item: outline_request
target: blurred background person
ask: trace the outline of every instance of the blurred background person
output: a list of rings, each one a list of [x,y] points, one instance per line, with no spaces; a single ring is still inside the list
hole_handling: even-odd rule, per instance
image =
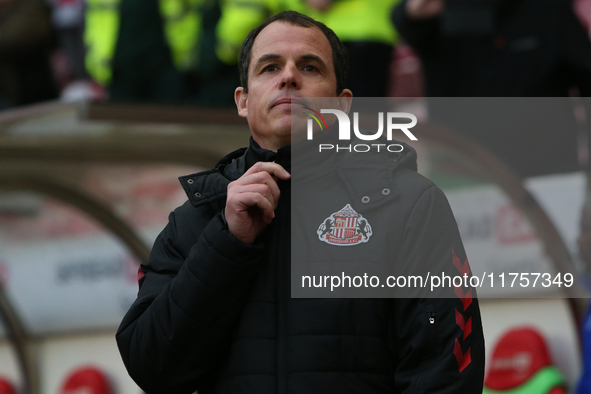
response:
[[[235,107],[234,98],[226,92],[232,91],[240,84],[237,66],[237,59],[238,53],[233,46],[234,41],[238,39],[240,45],[251,29],[255,27],[268,16],[280,12],[276,0],[255,0],[247,1],[225,0],[204,1],[201,7],[202,13],[202,26],[198,48],[199,56],[195,72],[190,75],[192,88],[188,97],[188,101],[193,104],[213,106],[226,106]],[[259,20],[263,15],[263,19]]]
[[[83,38],[84,32],[84,12],[85,4],[84,0],[47,0],[51,8],[52,21],[56,32],[56,47],[51,56],[53,72],[60,91],[60,100],[68,102],[87,100],[105,100],[105,90],[90,78],[85,66],[85,46]]]
[[[426,95],[430,97],[540,97],[591,96],[591,44],[586,32],[575,15],[571,1],[563,0],[405,0],[395,8],[392,17],[400,33],[420,57],[424,70]],[[477,101],[432,100],[429,110],[430,116],[455,131],[489,149],[521,177],[573,172],[583,169],[585,164],[581,158],[577,134],[582,127],[590,130],[583,117],[575,115],[575,106],[566,101],[535,101],[536,105],[519,105],[525,100],[493,100],[488,107]],[[460,119],[446,116],[454,104],[465,106],[457,109],[473,115]]]
[[[354,92],[357,97],[387,97],[389,88],[389,72],[394,49],[398,41],[398,34],[389,17],[398,0],[307,0],[307,5],[313,9],[318,20],[324,23],[334,30],[349,52],[350,74],[347,86]]]
[[[201,17],[199,7],[202,0],[88,0],[86,15],[85,43],[87,47],[86,60],[87,70],[97,82],[108,88],[111,101],[136,101],[168,103],[182,102],[186,97],[188,86],[187,74],[195,65],[197,54],[197,46],[201,29]]]
[[[216,28],[216,41],[215,52],[220,62],[228,66],[236,65],[240,46],[250,30],[271,15],[287,10],[294,10],[308,15],[330,27],[339,37],[349,51],[350,72],[347,85],[361,97],[387,97],[390,65],[394,48],[398,40],[398,36],[389,16],[393,8],[400,0],[221,0],[221,16]]]
[[[587,0],[574,0],[574,4],[575,10],[582,23],[584,27],[587,31],[591,38],[591,1]]]
[[[389,86],[389,72],[394,48],[399,38],[389,17],[394,5],[401,0],[139,0],[87,0],[85,38],[86,48],[86,68],[94,80],[108,89],[110,99],[114,101],[134,101],[172,103],[184,102],[201,105],[218,106],[234,106],[233,98],[223,93],[240,83],[236,67],[239,48],[249,31],[270,16],[286,10],[297,10],[325,23],[336,32],[349,50],[351,71],[349,85],[365,97],[386,97]],[[57,1],[78,1],[74,0],[52,0]]]
[[[430,97],[541,97],[591,96],[591,43],[585,30],[575,14],[572,1],[563,0],[405,0],[394,9],[392,18],[404,40],[410,44],[420,58],[424,69],[426,95]],[[507,99],[490,101],[491,105],[483,106],[480,102],[432,100],[429,109],[430,117],[489,150],[522,177],[574,172],[589,168],[590,109],[577,113],[575,102]],[[454,105],[463,105],[461,109],[472,116],[451,119],[446,114]]]
[[[84,23],[84,0],[48,0],[48,3],[51,7],[52,22],[56,31],[57,41],[57,47],[53,55],[54,58],[54,69],[56,69],[56,77],[61,89],[74,80],[90,79],[85,69],[84,60],[85,51],[83,39]]]
[[[544,96],[555,97],[568,96],[574,86],[581,96],[589,96],[591,92],[591,45],[586,32],[575,15],[571,0],[405,0],[396,7],[392,17],[398,30],[406,42],[411,45],[422,61],[425,77],[425,92],[428,97],[531,97]]]
[[[42,0],[0,0],[0,109],[4,109],[19,105],[23,105],[56,98],[58,94],[57,88],[52,74],[49,57],[54,37],[49,8]]]

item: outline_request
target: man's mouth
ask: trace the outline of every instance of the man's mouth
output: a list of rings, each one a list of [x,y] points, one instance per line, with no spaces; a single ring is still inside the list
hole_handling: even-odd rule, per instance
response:
[[[293,105],[291,104],[303,106],[305,105],[303,101],[298,98],[292,97],[284,97],[275,101],[275,102],[272,107],[283,105]]]

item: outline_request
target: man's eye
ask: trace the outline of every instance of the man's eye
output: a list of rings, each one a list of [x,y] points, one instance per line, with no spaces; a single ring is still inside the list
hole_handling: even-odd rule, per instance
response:
[[[263,70],[266,72],[273,72],[277,70],[277,66],[273,65],[270,65],[266,66]]]
[[[317,71],[317,68],[316,67],[311,65],[304,66],[304,71],[311,72]]]

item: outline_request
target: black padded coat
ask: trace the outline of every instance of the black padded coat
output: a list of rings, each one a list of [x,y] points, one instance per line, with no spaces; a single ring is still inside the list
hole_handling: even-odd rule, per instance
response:
[[[477,298],[468,295],[432,299],[296,299],[290,297],[290,181],[279,181],[281,195],[274,220],[252,245],[242,244],[227,229],[223,215],[227,183],[238,178],[256,161],[275,161],[290,170],[290,151],[283,148],[276,153],[263,150],[251,140],[251,146],[228,155],[212,170],[179,178],[190,200],[170,214],[169,223],[156,240],[148,263],[141,266],[138,297],[123,320],[117,334],[118,346],[131,377],[148,393],[253,393],[260,394],[365,393],[481,393],[484,374],[484,342]],[[397,261],[428,261],[455,269],[452,260],[453,252],[462,263],[466,258],[453,215],[442,192],[428,180],[416,173],[416,153],[406,145],[404,153],[385,170],[391,194],[391,212],[397,216],[392,234],[397,234],[392,243],[400,252]],[[369,212],[363,212],[364,217],[376,221]],[[385,198],[379,188],[375,194]]]

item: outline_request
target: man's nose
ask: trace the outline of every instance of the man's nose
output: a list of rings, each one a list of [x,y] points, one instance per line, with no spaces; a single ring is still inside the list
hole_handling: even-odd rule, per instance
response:
[[[301,88],[301,76],[298,69],[295,64],[289,64],[284,67],[281,77],[280,84],[280,88],[293,88],[297,89]]]

